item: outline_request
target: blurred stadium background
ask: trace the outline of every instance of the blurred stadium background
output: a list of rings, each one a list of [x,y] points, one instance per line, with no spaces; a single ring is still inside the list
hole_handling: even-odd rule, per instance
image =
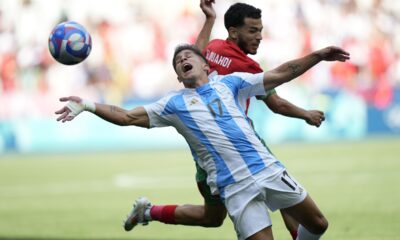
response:
[[[120,0],[116,1],[100,0],[0,0],[0,161],[0,223],[0,239],[108,239],[139,236],[135,239],[232,239],[234,235],[229,219],[221,230],[197,230],[182,227],[172,231],[170,226],[156,225],[156,231],[144,230],[137,235],[125,235],[119,225],[110,227],[124,215],[132,200],[142,193],[161,201],[201,203],[193,179],[194,170],[183,139],[171,128],[149,130],[114,126],[87,114],[80,115],[78,120],[63,125],[56,122],[54,112],[62,106],[57,99],[62,96],[79,95],[94,101],[110,103],[128,108],[154,101],[165,93],[180,87],[171,65],[172,52],[177,44],[184,42],[194,42],[204,20],[198,0]],[[305,122],[275,115],[253,99],[251,114],[259,133],[282,159],[325,208],[335,224],[327,239],[399,239],[400,232],[395,226],[399,221],[399,194],[389,190],[387,186],[395,186],[400,180],[396,174],[400,169],[398,162],[400,127],[400,1],[382,0],[246,0],[245,2],[263,9],[264,38],[255,59],[267,70],[289,60],[329,45],[341,46],[351,53],[351,61],[344,64],[322,63],[295,81],[276,89],[281,96],[306,109],[319,109],[325,111],[327,119],[320,128],[309,127]],[[53,60],[48,51],[48,35],[56,24],[67,19],[82,23],[91,34],[93,42],[92,54],[81,64],[74,66],[63,66]],[[223,26],[223,13],[235,0],[216,0],[217,20],[211,38],[226,38],[227,34]],[[282,225],[278,224],[278,236],[287,236]],[[152,169],[156,160],[166,172]],[[373,224],[372,234],[364,231]],[[393,199],[380,198],[390,193]],[[347,196],[339,202],[336,195]],[[157,186],[158,180],[168,187]],[[151,173],[159,177],[151,181]],[[373,218],[378,220],[373,223],[366,221]]]
[[[80,95],[93,100],[129,107],[153,101],[169,91],[180,87],[171,66],[171,56],[175,45],[184,42],[194,42],[204,19],[197,0],[149,1],[105,1],[89,0],[85,1],[3,0],[0,4],[0,153],[15,152],[21,153],[80,150],[85,149],[125,149],[155,147],[182,147],[186,143],[171,129],[154,130],[155,138],[150,136],[148,140],[139,128],[115,128],[92,117],[81,117],[79,121],[61,127],[55,120],[54,111],[62,106],[58,101],[59,96]],[[297,140],[322,141],[344,139],[360,139],[372,135],[400,135],[400,2],[385,0],[293,0],[271,1],[251,0],[247,2],[263,9],[264,39],[256,58],[265,69],[270,69],[288,60],[299,57],[311,51],[330,45],[341,46],[351,53],[352,60],[345,64],[322,63],[297,80],[277,89],[280,95],[304,108],[317,108],[326,112],[327,120],[320,129],[308,126],[304,122],[275,115],[258,103],[254,104],[252,114],[258,131],[270,143]],[[52,59],[48,51],[47,38],[52,28],[58,23],[67,19],[77,21],[88,29],[93,39],[93,49],[89,58],[82,64],[70,67],[60,65]],[[223,26],[223,14],[233,1],[217,1],[216,8],[218,16],[212,38],[226,38],[227,34]],[[140,141],[133,137],[141,135]]]

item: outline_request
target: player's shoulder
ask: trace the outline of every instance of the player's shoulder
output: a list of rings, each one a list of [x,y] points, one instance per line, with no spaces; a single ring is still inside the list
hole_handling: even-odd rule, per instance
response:
[[[205,49],[205,50],[207,49],[212,50],[210,49],[215,50],[222,48],[222,47],[226,47],[226,40],[218,39],[214,39],[210,41],[209,41]]]
[[[236,72],[234,72],[226,75],[210,74],[209,77],[210,83],[218,83],[231,82],[237,80],[243,79],[248,73]]]
[[[214,39],[210,41],[209,41],[208,45],[212,45],[219,44],[220,45],[221,44],[225,44],[226,40],[220,39]]]
[[[255,74],[247,72],[234,72],[228,75],[225,75],[226,77],[233,78],[245,79],[251,76],[254,76]]]
[[[230,85],[234,84],[234,85],[238,84],[240,85],[244,82],[253,82],[262,81],[263,77],[263,73],[254,73],[256,74],[245,72],[236,72],[226,75],[217,75],[211,76],[210,82],[217,82]]]
[[[184,89],[179,89],[181,90],[171,91],[167,93],[157,101],[160,103],[163,102],[165,103],[170,102],[177,98],[178,97],[183,95],[184,93]]]

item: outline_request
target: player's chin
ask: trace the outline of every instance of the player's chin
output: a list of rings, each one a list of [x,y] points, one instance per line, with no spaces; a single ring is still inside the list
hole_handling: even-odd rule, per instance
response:
[[[191,75],[193,75],[189,70],[188,72],[182,73],[181,77],[183,78],[181,79],[186,79],[184,80],[195,78]]]
[[[196,80],[195,76],[194,76],[186,75],[188,76],[181,77],[182,82],[184,82],[188,84],[191,84],[195,82]]]
[[[253,55],[257,54],[257,50],[251,50],[253,51],[249,51],[250,56],[251,55]]]
[[[249,54],[253,55],[257,54],[258,46],[256,47],[250,47],[248,50]]]

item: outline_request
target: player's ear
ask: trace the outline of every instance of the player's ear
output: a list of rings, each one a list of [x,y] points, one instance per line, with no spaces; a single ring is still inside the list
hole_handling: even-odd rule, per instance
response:
[[[182,79],[178,76],[177,75],[178,82],[181,83],[182,81]]]
[[[210,67],[206,62],[204,66],[203,65],[203,70],[208,74],[210,70]]]
[[[229,27],[228,32],[230,38],[234,40],[236,40],[238,37],[238,29],[235,27]]]

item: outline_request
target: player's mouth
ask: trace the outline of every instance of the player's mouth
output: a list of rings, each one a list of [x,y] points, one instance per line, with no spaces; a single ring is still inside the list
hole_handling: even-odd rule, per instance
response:
[[[251,44],[249,47],[249,50],[250,54],[256,54],[259,47],[259,43],[253,43],[255,44]]]
[[[186,73],[193,69],[193,66],[189,63],[184,63],[182,67],[183,74],[184,73]]]
[[[258,48],[260,44],[260,42],[259,42],[252,44],[252,47],[256,49],[258,49]]]

